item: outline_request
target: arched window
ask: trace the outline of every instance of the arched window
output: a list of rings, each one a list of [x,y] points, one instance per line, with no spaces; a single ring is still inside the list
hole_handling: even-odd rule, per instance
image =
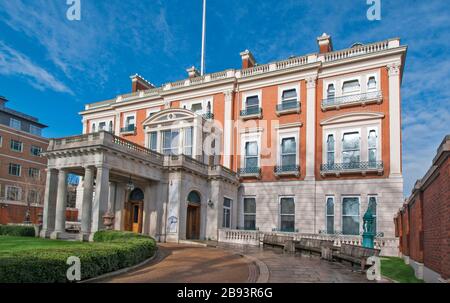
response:
[[[327,97],[328,99],[332,99],[335,98],[335,88],[334,84],[329,84],[328,86],[327,93]]]
[[[96,125],[94,122],[92,125],[92,132],[96,132]]]
[[[144,194],[142,190],[138,188],[136,188],[130,193],[129,200],[134,201],[143,201],[144,199]]]
[[[188,196],[187,200],[189,203],[196,204],[200,204],[201,202],[201,198],[198,192],[194,191],[191,191]]]
[[[369,167],[374,167],[376,166],[377,158],[377,135],[375,130],[371,130],[369,131],[368,140],[368,157]]]
[[[374,76],[370,76],[372,77],[369,77],[367,85],[368,91],[373,91],[377,89],[377,84],[376,80]]]
[[[327,144],[327,164],[330,165],[334,165],[335,153],[335,141],[334,136],[335,135],[332,134],[328,135]]]
[[[111,132],[112,134],[113,130],[113,123],[111,120],[109,123],[109,132]]]

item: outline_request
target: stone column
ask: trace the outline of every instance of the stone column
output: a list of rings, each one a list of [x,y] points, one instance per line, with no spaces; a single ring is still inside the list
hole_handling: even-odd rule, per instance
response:
[[[56,206],[57,185],[58,179],[57,170],[53,169],[48,169],[46,176],[46,185],[44,198],[43,219],[43,224],[41,234],[39,235],[43,238],[49,237],[50,233],[54,231],[55,226]]]
[[[93,190],[93,186],[94,172],[95,168],[93,166],[89,166],[85,168],[85,173],[83,183],[83,192],[82,207],[81,230],[80,240],[84,241],[89,239],[90,231],[91,233],[92,210]]]
[[[225,108],[224,131],[224,141],[223,156],[224,154],[223,161],[223,165],[228,168],[231,168],[231,157],[233,145],[233,126],[232,109],[232,105],[233,91],[229,90],[224,93],[225,97]]]
[[[315,138],[316,134],[315,129],[316,123],[315,119],[316,113],[316,84],[317,76],[314,75],[307,78],[307,98],[306,102],[307,106],[306,119],[306,173],[305,180],[315,180]]]
[[[67,172],[63,169],[58,170],[58,181],[57,198],[56,202],[55,225],[55,229],[51,236],[52,239],[56,239],[60,238],[65,231],[65,220],[67,201]]]
[[[93,205],[92,210],[92,221],[90,241],[93,241],[92,235],[97,231],[104,229],[103,221],[103,217],[108,210],[109,190],[109,175],[110,169],[106,166],[97,166],[96,182],[95,191],[95,196]]]
[[[401,177],[401,127],[400,120],[401,122],[400,103],[400,62],[390,64],[387,66],[389,78],[389,110],[390,144],[390,177]]]

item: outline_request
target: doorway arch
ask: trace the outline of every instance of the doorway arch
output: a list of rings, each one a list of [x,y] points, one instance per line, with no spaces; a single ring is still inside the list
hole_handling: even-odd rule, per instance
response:
[[[193,190],[188,194],[187,199],[187,206],[186,229],[186,239],[200,239],[200,224],[201,202],[201,196],[198,191]]]
[[[125,230],[130,231],[137,233],[142,233],[143,217],[144,196],[144,192],[139,188],[135,188],[128,196],[128,201],[126,202],[125,213]]]

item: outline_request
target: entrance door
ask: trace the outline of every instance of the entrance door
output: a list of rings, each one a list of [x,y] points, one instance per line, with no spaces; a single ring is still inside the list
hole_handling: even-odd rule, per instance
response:
[[[126,208],[126,219],[125,230],[130,231],[137,233],[141,233],[142,231],[143,206],[143,202],[129,202]]]
[[[187,223],[186,238],[189,239],[199,239],[200,237],[200,206],[196,205],[188,205],[187,212],[187,220],[186,225]]]

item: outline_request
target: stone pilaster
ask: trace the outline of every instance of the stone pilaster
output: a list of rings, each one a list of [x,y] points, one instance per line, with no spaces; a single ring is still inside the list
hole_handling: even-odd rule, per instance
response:
[[[55,224],[55,229],[51,236],[52,239],[56,239],[60,237],[65,231],[65,220],[67,201],[67,172],[63,169],[58,170],[58,180],[57,197],[56,201]]]
[[[43,226],[41,231],[40,236],[44,238],[48,237],[50,233],[54,231],[55,227],[56,206],[57,194],[57,189],[58,177],[57,170],[53,169],[48,169],[46,176],[46,185],[44,197],[43,220]]]
[[[94,172],[95,168],[93,166],[85,167],[85,173],[83,183],[83,192],[82,207],[81,230],[81,240],[87,240],[89,236],[91,231],[92,211],[93,189]]]
[[[109,176],[110,168],[106,166],[97,166],[96,182],[95,191],[95,196],[93,205],[92,210],[92,217],[91,236],[97,231],[104,229],[103,221],[103,217],[108,210],[109,190]]]
[[[228,168],[231,168],[231,158],[233,146],[233,120],[232,113],[233,91],[229,90],[224,93],[225,97],[225,111],[224,116],[224,150],[223,165]]]
[[[315,127],[316,121],[315,117],[316,105],[316,86],[317,76],[315,75],[306,78],[307,86],[307,98],[306,102],[307,106],[306,119],[306,173],[305,180],[315,180],[315,134]]]
[[[390,177],[401,177],[401,127],[400,120],[401,122],[400,103],[400,69],[401,65],[400,62],[388,64],[387,68],[389,77],[389,111],[390,145]]]

